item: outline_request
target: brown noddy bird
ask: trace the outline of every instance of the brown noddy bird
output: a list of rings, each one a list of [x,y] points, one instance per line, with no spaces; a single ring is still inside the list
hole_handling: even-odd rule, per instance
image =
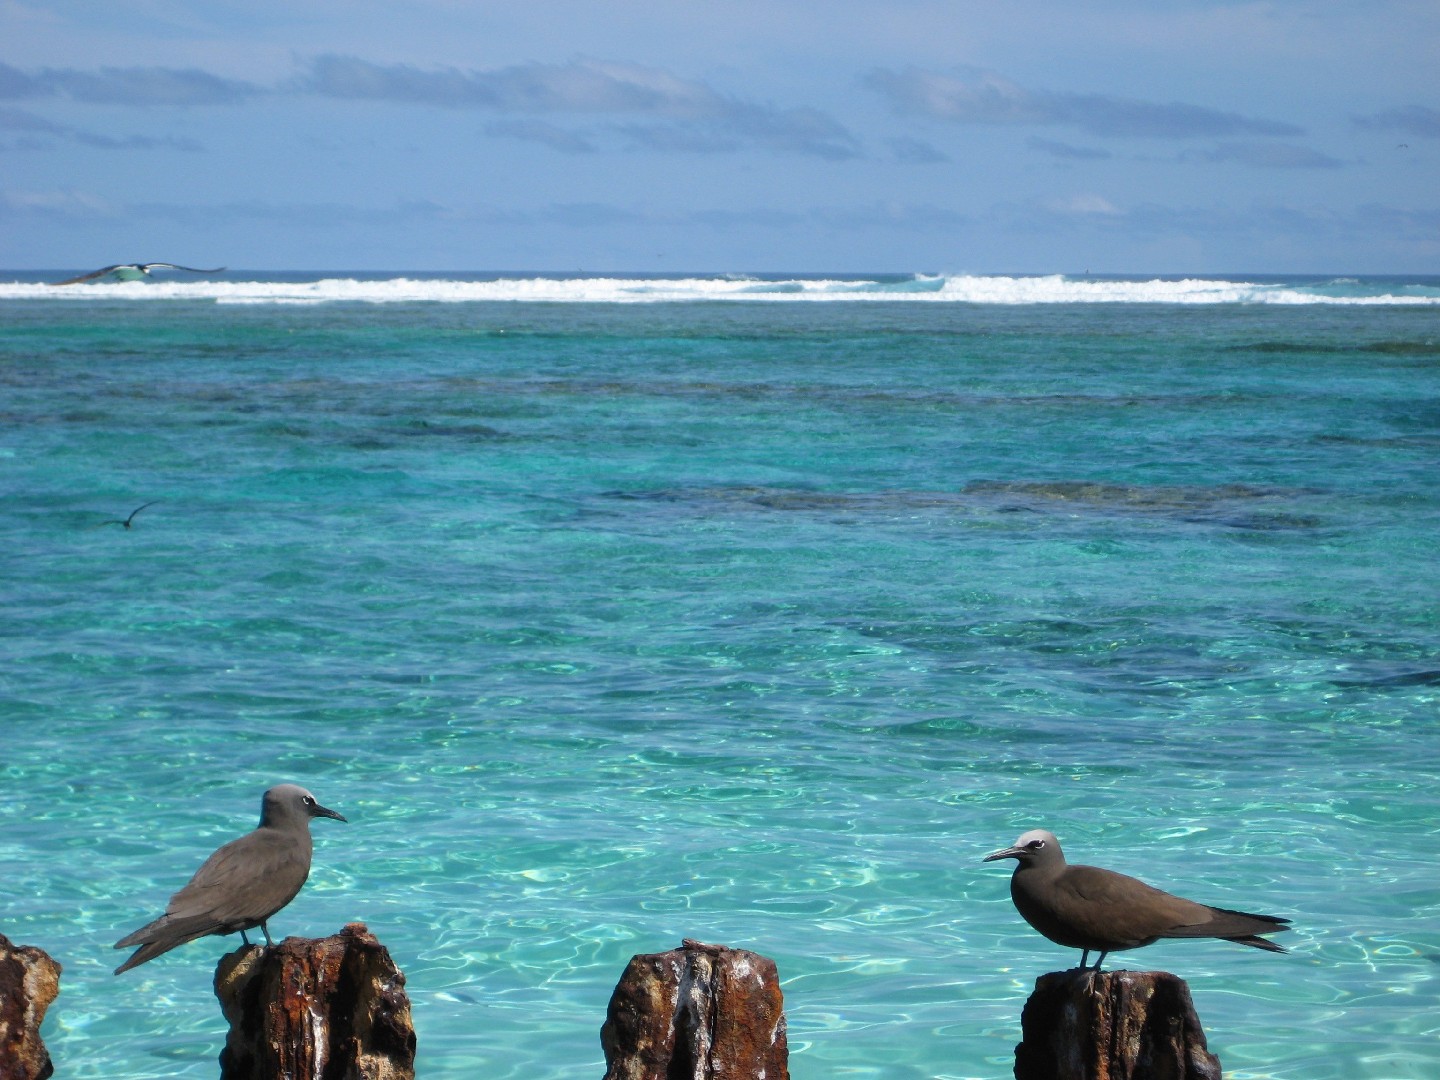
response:
[[[1087,968],[1089,951],[1100,952],[1094,968],[1097,972],[1107,953],[1146,946],[1162,938],[1219,938],[1273,952],[1287,951],[1259,935],[1286,930],[1288,919],[1207,906],[1160,891],[1132,877],[1101,868],[1068,864],[1055,835],[1040,829],[1022,834],[1013,846],[988,854],[983,861],[1013,858],[1018,861],[1011,880],[1011,899],[1026,922],[1048,939],[1066,947],[1083,949],[1080,969]]]
[[[264,792],[260,824],[255,830],[218,848],[202,865],[189,882],[171,897],[164,915],[117,942],[115,948],[141,947],[114,972],[119,974],[187,942],[206,935],[224,935],[239,931],[246,946],[250,944],[244,931],[259,926],[271,946],[267,920],[295,898],[308,877],[313,851],[309,825],[311,818],[326,817],[345,822],[344,816],[319,804],[309,792],[295,784],[282,784]]]

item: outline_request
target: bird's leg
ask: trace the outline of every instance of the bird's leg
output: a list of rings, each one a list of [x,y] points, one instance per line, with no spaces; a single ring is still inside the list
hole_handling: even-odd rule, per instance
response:
[[[270,937],[266,923],[262,921],[260,925],[266,939],[267,947],[273,947],[273,941]]]
[[[1082,960],[1079,968],[1082,970],[1086,969],[1088,965],[1088,958],[1089,950],[1087,949],[1082,950]]]
[[[1093,970],[1098,973],[1106,955],[1108,955],[1107,951],[1100,951],[1099,955],[1096,962]]]
[[[243,927],[240,932],[242,936],[242,942],[245,947],[249,947],[251,943],[248,941],[248,937]]]

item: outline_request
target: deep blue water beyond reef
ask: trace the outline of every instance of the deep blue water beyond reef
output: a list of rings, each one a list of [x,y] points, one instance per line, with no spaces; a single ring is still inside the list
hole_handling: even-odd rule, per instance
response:
[[[822,284],[724,279],[595,290],[551,278],[493,297],[438,283],[260,287],[181,283],[54,290],[24,282],[0,290],[0,934],[47,949],[66,969],[45,1033],[61,1077],[213,1077],[225,1027],[210,988],[215,961],[239,939],[201,939],[116,979],[114,941],[155,915],[213,847],[253,826],[265,786],[296,780],[351,822],[318,821],[311,883],[270,929],[315,937],[360,919],[386,943],[409,980],[424,1078],[598,1079],[605,1003],[628,958],[694,937],[765,952],[780,965],[796,1080],[1005,1078],[1033,979],[1079,959],[1026,928],[1008,900],[1008,867],[979,860],[1031,826],[1056,831],[1073,861],[1100,862],[1199,900],[1294,918],[1285,957],[1218,942],[1166,942],[1106,964],[1166,969],[1188,979],[1213,1049],[1233,1080],[1431,1080],[1440,1073],[1440,295],[1434,281],[1221,288],[1077,295],[1059,278],[985,302],[927,279]],[[101,524],[153,499],[129,530]]]

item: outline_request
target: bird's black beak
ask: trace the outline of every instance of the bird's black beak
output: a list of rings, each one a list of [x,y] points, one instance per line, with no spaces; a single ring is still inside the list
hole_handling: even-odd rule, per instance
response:
[[[325,817],[348,823],[348,820],[338,812],[322,806],[316,803],[311,810],[311,817]]]
[[[1012,846],[1008,848],[995,851],[984,857],[982,861],[987,862],[994,861],[1006,858],[1014,858],[1018,859],[1027,853],[1024,849]]]

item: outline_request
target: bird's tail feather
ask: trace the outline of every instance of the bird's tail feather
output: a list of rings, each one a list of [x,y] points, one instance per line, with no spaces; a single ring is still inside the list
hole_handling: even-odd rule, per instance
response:
[[[225,928],[218,926],[213,918],[207,915],[178,919],[164,917],[138,930],[117,942],[114,947],[118,949],[138,945],[142,946],[115,971],[117,975],[183,944],[211,933],[225,932]]]
[[[1227,939],[1275,951],[1285,951],[1279,947],[1259,939],[1255,935],[1278,933],[1288,929],[1290,920],[1277,917],[1229,909],[1210,907],[1210,919],[1174,928],[1161,935],[1168,938],[1210,937]]]
[[[174,946],[167,944],[156,942],[147,944],[136,950],[128,959],[115,969],[114,974],[118,975],[151,959],[167,951]]]
[[[113,947],[119,949],[147,943],[158,936],[159,931],[163,930],[169,921],[168,915],[162,917],[144,926],[119,940]]]
[[[1224,939],[1271,952],[1284,953],[1288,952],[1285,948],[1269,940],[1253,935],[1238,937],[1231,937]]]

